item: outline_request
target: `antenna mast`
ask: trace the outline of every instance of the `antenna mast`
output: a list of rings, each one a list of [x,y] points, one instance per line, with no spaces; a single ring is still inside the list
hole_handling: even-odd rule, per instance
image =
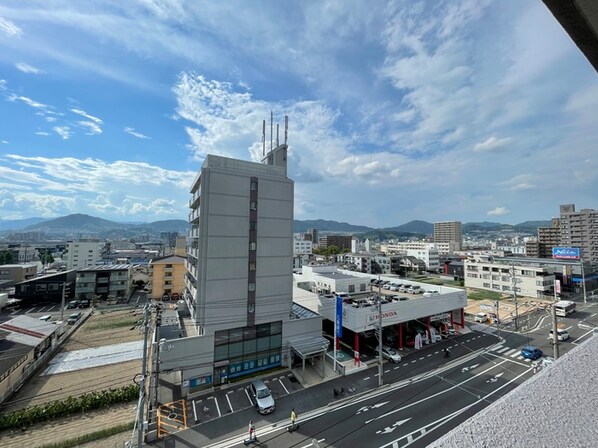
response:
[[[265,137],[266,139],[265,130],[266,122],[267,121],[263,120],[262,138],[262,144],[263,152],[263,156],[265,156]]]
[[[284,139],[284,143],[286,146],[288,139],[288,117],[289,116],[285,115],[285,124]]]

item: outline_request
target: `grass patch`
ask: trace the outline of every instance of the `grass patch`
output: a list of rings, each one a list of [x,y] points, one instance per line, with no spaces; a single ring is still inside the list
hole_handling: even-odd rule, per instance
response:
[[[127,423],[97,431],[64,441],[44,445],[39,448],[71,448],[79,446],[84,443],[103,439],[126,431],[131,431],[134,427],[134,422]]]
[[[89,324],[85,327],[86,331],[101,330],[106,330],[113,329],[130,327],[135,326],[139,324],[139,317],[130,317],[126,316],[121,320],[110,321],[106,322],[100,322],[92,324]]]
[[[469,292],[467,296],[469,300],[490,300],[494,301],[502,299],[502,295],[498,292],[482,290],[474,290],[476,291]]]

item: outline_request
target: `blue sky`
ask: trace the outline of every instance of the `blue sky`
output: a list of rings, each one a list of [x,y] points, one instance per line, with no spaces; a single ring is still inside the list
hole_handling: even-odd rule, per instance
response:
[[[598,172],[597,143],[598,75],[540,0],[478,1],[349,1],[232,1],[222,2],[143,0],[121,2],[50,0],[38,1],[4,0],[0,5],[0,218],[8,219],[85,213],[117,221],[148,221],[186,217],[190,185],[207,153],[257,161],[261,151],[261,123],[273,110],[276,123],[289,114],[290,176],[295,182],[295,219],[332,219],[376,227],[391,227],[414,219],[517,222],[558,216],[558,204],[575,203],[578,208],[597,208]]]

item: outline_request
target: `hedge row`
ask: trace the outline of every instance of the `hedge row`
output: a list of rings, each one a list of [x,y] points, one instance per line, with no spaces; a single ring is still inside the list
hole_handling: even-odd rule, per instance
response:
[[[123,432],[133,430],[135,422],[128,422],[130,423],[123,424],[109,428],[104,429],[77,437],[75,438],[42,446],[41,448],[70,448],[77,447],[88,442],[100,440]]]
[[[36,423],[51,420],[55,418],[63,417],[96,409],[106,408],[114,404],[128,402],[133,400],[139,396],[139,385],[128,385],[120,388],[89,392],[75,398],[71,396],[64,400],[60,400],[15,411],[0,415],[0,430],[26,427]]]

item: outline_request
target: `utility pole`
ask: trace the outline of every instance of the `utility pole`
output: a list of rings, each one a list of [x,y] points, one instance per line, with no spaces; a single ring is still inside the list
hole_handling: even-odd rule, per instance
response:
[[[146,365],[147,361],[148,329],[149,331],[149,314],[150,308],[146,303],[144,310],[144,340],[143,349],[142,368],[140,384],[140,392],[137,412],[136,423],[138,435],[137,439],[137,448],[141,448],[143,444],[144,420],[144,402],[146,398],[145,389],[145,383],[147,371]]]
[[[377,333],[379,345],[378,350],[379,351],[378,356],[378,369],[379,381],[378,383],[379,387],[383,385],[383,372],[382,349],[382,340],[383,342],[382,335],[382,302],[381,297],[379,294],[377,297],[378,316]]]
[[[580,260],[581,271],[582,279],[582,288],[583,294],[584,304],[587,303],[587,299],[586,286],[584,268],[584,264],[583,260]]]
[[[515,330],[517,333],[519,324],[518,321],[518,312],[517,291],[517,284],[515,272],[515,267],[513,262],[511,265],[512,285],[513,293],[515,308]]]
[[[66,282],[63,282],[62,287],[61,307],[61,321],[64,321],[64,310],[65,306],[66,286]]]
[[[500,323],[499,306],[500,304],[498,300],[496,300],[495,303],[496,324],[497,329],[497,333],[499,340],[500,338]]]
[[[557,292],[560,292],[560,284],[559,280],[555,279],[554,292],[554,301],[552,305],[552,320],[553,342],[553,355],[556,361],[559,356],[559,350],[558,343],[559,345],[558,336],[558,331],[556,309],[556,303],[558,303]]]
[[[155,324],[154,353],[155,358],[154,377],[154,384],[155,388],[154,395],[154,401],[153,406],[157,413],[158,404],[159,376],[159,362],[160,340],[159,334],[161,323],[161,307],[157,305],[156,310],[156,320]]]

